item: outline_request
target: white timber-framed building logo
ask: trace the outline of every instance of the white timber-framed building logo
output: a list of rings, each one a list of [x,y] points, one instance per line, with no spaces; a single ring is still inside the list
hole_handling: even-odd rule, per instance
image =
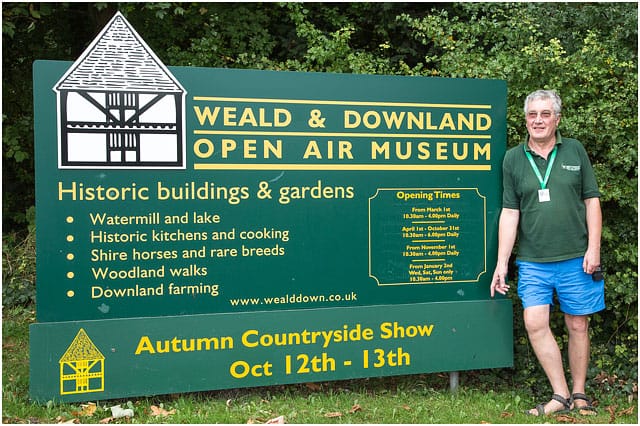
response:
[[[186,91],[132,27],[121,13],[117,12],[111,20],[83,53],[55,85],[53,89],[57,95],[58,145],[58,168],[94,169],[101,168],[128,168],[185,169],[185,105]]]

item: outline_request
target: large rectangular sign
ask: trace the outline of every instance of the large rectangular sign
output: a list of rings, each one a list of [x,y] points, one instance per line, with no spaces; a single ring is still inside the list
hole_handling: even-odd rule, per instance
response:
[[[38,246],[38,320],[44,322],[281,309],[487,299],[488,265],[493,264],[500,188],[500,166],[505,144],[505,84],[501,81],[314,74],[238,70],[177,68],[172,70],[187,89],[185,169],[144,168],[125,161],[88,168],[88,162],[73,169],[58,167],[55,83],[70,65],[62,62],[37,62],[36,67]],[[73,125],[92,139],[108,141],[109,124],[101,117]],[[90,148],[106,152],[105,145]]]
[[[165,67],[117,17],[77,62],[37,61],[34,66],[37,232],[37,322],[31,329],[32,396],[37,399],[78,400],[144,394],[378,375],[506,366],[511,364],[511,331],[511,302],[489,300],[490,266],[495,263],[497,223],[500,206],[500,169],[506,143],[506,86],[504,81]],[[291,373],[305,357],[322,360],[326,368],[307,378]],[[407,360],[395,368],[374,370],[376,349],[394,361]],[[146,378],[151,365],[179,375],[166,383]],[[216,366],[196,387],[186,366],[200,371]],[[503,352],[475,356],[468,346],[502,348]],[[120,383],[120,375],[151,382],[138,388]],[[134,52],[135,67],[117,47],[123,39]],[[263,375],[244,377],[243,368],[261,364]],[[327,348],[320,337],[332,332],[340,344]],[[268,340],[281,338],[289,339],[279,353]],[[126,62],[105,67],[109,60]]]

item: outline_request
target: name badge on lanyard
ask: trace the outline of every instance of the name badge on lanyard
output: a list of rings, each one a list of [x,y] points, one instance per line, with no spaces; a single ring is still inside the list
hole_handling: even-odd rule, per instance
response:
[[[539,202],[546,202],[550,201],[550,196],[549,189],[547,188],[543,189],[540,189],[538,190]]]
[[[527,157],[539,182],[541,187],[538,191],[539,202],[550,202],[550,190],[546,187],[549,179],[550,174],[557,152],[557,145],[555,145],[550,157],[545,174],[544,179],[542,177],[539,171],[537,166],[534,161],[531,154],[526,150],[526,146],[524,146],[525,154]]]

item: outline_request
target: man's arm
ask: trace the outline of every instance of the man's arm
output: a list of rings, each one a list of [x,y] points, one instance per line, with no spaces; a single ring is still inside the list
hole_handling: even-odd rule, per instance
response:
[[[497,261],[490,289],[491,297],[494,297],[495,293],[505,294],[509,290],[509,286],[506,282],[509,259],[516,239],[520,213],[519,210],[513,209],[503,208],[499,219],[498,242],[498,254]]]
[[[586,208],[586,221],[588,233],[588,247],[584,257],[583,266],[584,273],[592,274],[599,265],[600,267],[600,251],[602,224],[602,216],[599,197],[585,199],[584,201]]]

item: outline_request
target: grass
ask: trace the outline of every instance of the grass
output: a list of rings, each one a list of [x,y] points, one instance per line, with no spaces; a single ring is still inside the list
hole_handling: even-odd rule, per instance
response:
[[[637,399],[630,401],[618,395],[595,395],[599,401],[598,415],[586,416],[573,413],[561,416],[551,416],[543,419],[525,415],[522,411],[536,405],[530,391],[499,377],[495,372],[464,372],[460,374],[460,387],[456,393],[449,392],[449,380],[447,374],[430,374],[305,384],[142,397],[130,400],[94,401],[90,404],[34,404],[28,400],[28,324],[34,321],[35,311],[27,308],[12,308],[3,310],[2,393],[2,409],[3,423],[60,423],[64,422],[125,424],[132,423],[208,423],[265,423],[279,420],[288,423],[372,423],[396,424],[427,423],[448,424],[471,423],[582,423],[599,424],[608,423],[637,424]],[[111,406],[134,409],[134,417],[112,418]]]

